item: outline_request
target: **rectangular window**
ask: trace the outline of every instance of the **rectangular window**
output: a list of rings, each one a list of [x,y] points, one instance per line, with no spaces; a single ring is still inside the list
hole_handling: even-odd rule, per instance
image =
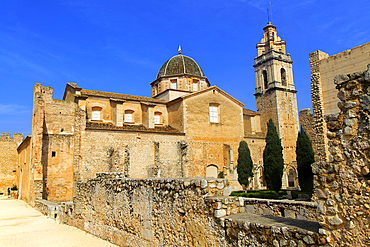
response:
[[[100,111],[98,110],[93,110],[92,113],[92,120],[100,121],[98,120],[102,119],[100,117]]]
[[[132,117],[132,113],[125,113],[125,122],[128,123],[132,123],[133,121]]]
[[[195,82],[193,82],[193,91],[197,91],[198,89],[198,84]]]
[[[216,106],[209,106],[209,112],[210,118],[210,122],[217,123],[218,121],[218,107]]]
[[[154,124],[160,124],[160,115],[156,114],[155,116],[154,114]]]
[[[177,89],[177,80],[171,80],[171,89]]]

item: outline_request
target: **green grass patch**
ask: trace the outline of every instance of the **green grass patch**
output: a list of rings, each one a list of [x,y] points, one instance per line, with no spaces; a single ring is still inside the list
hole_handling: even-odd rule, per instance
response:
[[[283,196],[288,194],[286,190],[282,190],[277,193],[275,191],[267,190],[251,190],[247,192],[246,193],[241,191],[235,191],[230,194],[230,196],[246,197],[250,198],[254,198],[273,199],[278,199]],[[291,192],[292,198],[295,199],[297,198],[299,194],[308,194],[308,193],[297,190],[290,190]]]

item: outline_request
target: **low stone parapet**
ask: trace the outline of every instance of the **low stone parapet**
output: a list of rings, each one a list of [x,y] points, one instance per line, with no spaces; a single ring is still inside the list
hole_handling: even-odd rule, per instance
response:
[[[316,213],[317,203],[313,202],[300,201],[290,200],[280,200],[262,199],[256,198],[234,197],[212,197],[206,198],[212,205],[214,212],[214,216],[218,218],[229,215],[240,213],[252,213],[262,215],[266,215],[296,219],[303,220],[313,221],[317,221]]]
[[[227,216],[221,219],[221,225],[225,228],[226,242],[226,246],[307,246],[329,246],[328,241],[328,233],[320,228],[319,222],[311,222],[309,221],[262,215],[259,215],[247,213],[238,214]]]
[[[58,215],[58,203],[51,202],[43,199],[36,199],[35,202],[35,208],[39,210],[40,212],[49,217],[52,219],[56,219]]]

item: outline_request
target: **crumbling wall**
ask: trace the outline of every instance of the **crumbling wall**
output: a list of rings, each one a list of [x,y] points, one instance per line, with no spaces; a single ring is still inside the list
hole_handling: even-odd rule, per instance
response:
[[[258,216],[260,220],[255,219],[257,215],[253,214],[243,214],[247,205],[245,198],[229,197],[231,190],[227,179],[199,178],[151,178],[139,179],[125,178],[124,173],[99,173],[95,179],[91,179],[84,183],[79,183],[74,201],[62,203],[58,210],[58,220],[62,222],[79,228],[121,246],[273,246],[282,246],[286,245],[295,246],[326,246],[325,233],[318,230],[319,223],[313,222],[303,223],[312,226],[299,229],[290,227],[298,222],[285,221],[289,224],[282,224],[280,220],[267,224],[270,215]],[[311,206],[301,203],[302,208],[307,208]]]
[[[317,212],[320,223],[331,235],[327,238],[336,246],[366,246],[370,245],[370,235],[368,230],[370,226],[370,164],[369,164],[370,152],[370,65],[368,65],[368,70],[336,76],[334,81],[339,92],[338,93],[340,113],[325,115],[328,130],[326,134],[328,139],[328,162],[318,162],[313,164],[315,194],[318,204]]]
[[[136,179],[125,179],[123,173],[100,173],[95,179],[91,179],[86,183],[79,183],[77,189],[72,208],[68,209],[66,204],[60,215],[61,221],[75,226],[118,245],[125,246],[220,246],[223,238],[221,228],[215,227],[215,221],[209,207],[203,198],[207,195],[223,195],[224,191],[230,193],[230,189],[227,185],[227,179],[218,179],[211,182],[201,178],[189,179],[184,178],[178,179],[162,179],[158,178]]]

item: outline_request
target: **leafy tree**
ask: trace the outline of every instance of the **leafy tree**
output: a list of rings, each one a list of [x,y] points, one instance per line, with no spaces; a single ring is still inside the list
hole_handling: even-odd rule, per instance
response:
[[[308,136],[305,131],[301,125],[301,130],[298,134],[296,149],[296,155],[298,170],[298,177],[299,183],[301,190],[307,192],[312,193],[313,189],[313,175],[312,171],[311,164],[315,162],[314,155],[314,151],[313,151],[311,142]]]
[[[241,141],[238,150],[237,170],[238,176],[238,180],[241,185],[243,185],[243,189],[245,190],[249,183],[249,178],[254,176],[253,175],[252,169],[253,171],[253,162],[251,158],[250,151],[248,145],[245,141]]]
[[[273,190],[278,193],[281,188],[282,184],[282,178],[284,166],[284,162],[282,150],[281,141],[276,130],[275,124],[271,118],[267,124],[268,128],[266,138],[265,140],[266,144],[263,154],[264,170],[264,175],[265,179],[268,189]]]

